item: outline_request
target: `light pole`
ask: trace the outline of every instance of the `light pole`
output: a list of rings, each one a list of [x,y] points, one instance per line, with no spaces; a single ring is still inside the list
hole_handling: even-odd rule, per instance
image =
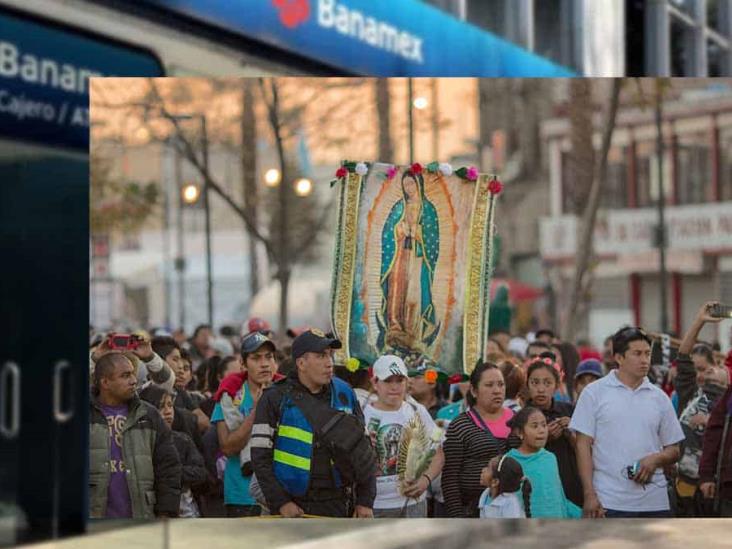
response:
[[[657,246],[659,250],[660,268],[661,317],[660,321],[662,333],[666,333],[668,329],[667,284],[666,245],[665,214],[665,199],[663,169],[663,149],[664,151],[662,124],[662,82],[656,78],[656,102],[655,116],[657,139],[657,164],[659,188],[658,191],[658,224],[655,237]]]
[[[210,183],[208,142],[206,118],[204,114],[197,113],[195,114],[183,114],[171,116],[176,120],[185,120],[198,119],[200,125],[201,137],[203,175],[203,202],[205,221],[205,245],[206,267],[207,293],[207,323],[213,327],[213,280],[212,267],[210,213],[209,194]]]
[[[209,182],[209,157],[206,119],[205,115],[200,115],[199,119],[201,124],[204,172],[204,183],[203,194],[205,218],[206,260],[207,290],[207,316],[209,326],[213,327],[213,290],[212,267],[211,244],[210,210],[209,195],[209,191],[210,187]]]

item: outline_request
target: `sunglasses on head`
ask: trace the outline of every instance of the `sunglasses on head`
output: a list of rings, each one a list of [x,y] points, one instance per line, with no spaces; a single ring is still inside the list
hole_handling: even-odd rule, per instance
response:
[[[622,334],[626,336],[632,336],[639,335],[647,338],[648,336],[642,328],[638,327],[629,326],[620,330],[617,334]]]

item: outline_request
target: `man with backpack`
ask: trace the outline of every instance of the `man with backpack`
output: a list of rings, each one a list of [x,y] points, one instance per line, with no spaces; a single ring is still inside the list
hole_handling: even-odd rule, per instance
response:
[[[333,349],[341,348],[341,342],[316,329],[310,329],[299,335],[292,343],[292,357],[296,367],[289,377],[264,390],[257,407],[251,437],[251,455],[254,471],[270,512],[290,518],[306,515],[368,518],[373,517],[373,504],[375,496],[375,460],[372,447],[365,431],[362,412],[354,392],[348,384],[333,375]]]

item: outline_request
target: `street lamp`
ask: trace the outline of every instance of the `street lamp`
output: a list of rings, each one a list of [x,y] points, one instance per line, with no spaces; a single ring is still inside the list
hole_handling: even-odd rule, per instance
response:
[[[281,172],[277,169],[274,168],[267,170],[264,177],[265,183],[268,187],[273,188],[279,184],[281,180]]]
[[[414,98],[413,104],[414,108],[418,110],[422,110],[426,109],[428,105],[428,101],[426,97],[421,96]]]
[[[200,195],[200,191],[198,186],[194,184],[190,183],[183,187],[182,192],[182,196],[185,203],[189,205],[194,204],[199,199]]]
[[[296,181],[294,185],[296,194],[299,196],[304,197],[308,195],[312,192],[313,185],[311,180],[306,178],[301,178]]]

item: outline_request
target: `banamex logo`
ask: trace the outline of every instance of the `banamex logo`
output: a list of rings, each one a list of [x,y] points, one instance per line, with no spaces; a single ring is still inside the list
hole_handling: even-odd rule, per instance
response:
[[[278,11],[281,22],[288,28],[295,28],[305,22],[306,22],[310,15],[310,4],[309,0],[272,0],[273,4]]]

